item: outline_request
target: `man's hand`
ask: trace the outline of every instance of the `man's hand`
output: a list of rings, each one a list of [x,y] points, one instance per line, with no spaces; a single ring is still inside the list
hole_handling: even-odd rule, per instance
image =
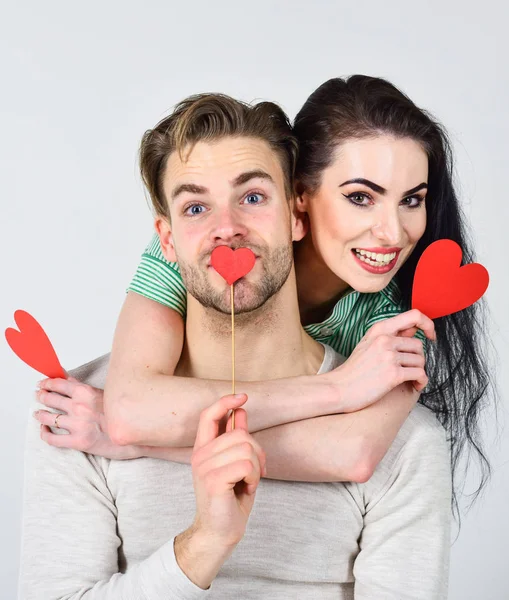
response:
[[[428,378],[424,369],[425,361],[422,342],[413,336],[417,329],[421,329],[430,340],[436,340],[435,330],[433,321],[417,310],[411,310],[376,324],[364,336],[345,363],[326,375],[336,387],[341,401],[342,412],[353,412],[373,404],[399,385],[409,381],[418,393],[428,384]]]
[[[191,462],[192,467],[197,509],[195,523],[196,527],[221,543],[232,547],[242,539],[253,504],[257,487],[261,477],[265,471],[265,454],[259,445],[248,432],[246,411],[239,408],[247,401],[247,395],[240,394],[236,396],[227,395],[202,412],[200,419]],[[231,431],[231,421],[227,432],[220,435],[225,426],[228,411],[236,409],[236,429]]]
[[[222,566],[244,535],[248,519],[254,503],[255,494],[260,478],[265,472],[265,454],[253,437],[248,433],[246,412],[240,408],[247,400],[247,394],[226,395],[201,413],[191,462],[196,500],[196,515],[193,526],[175,538],[175,556],[180,567],[189,579],[203,589],[208,588]],[[236,429],[231,431],[231,415],[226,424],[228,412],[235,409]]]

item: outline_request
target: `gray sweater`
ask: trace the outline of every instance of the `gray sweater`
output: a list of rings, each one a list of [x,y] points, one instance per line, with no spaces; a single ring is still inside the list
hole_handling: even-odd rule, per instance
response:
[[[19,600],[188,600],[206,598],[226,600],[255,599],[284,600],[353,599],[372,600],[441,599],[447,597],[450,527],[451,480],[448,449],[444,430],[430,411],[419,405],[412,412],[370,480],[363,484],[289,482],[265,479],[260,482],[245,536],[208,590],[201,590],[186,577],[174,560],[173,538],[193,522],[195,507],[191,466],[149,458],[115,461],[72,450],[51,447],[40,440],[38,423],[31,417],[28,427],[25,467],[25,486]],[[72,375],[97,387],[103,387],[109,358],[105,356],[75,370]],[[320,372],[331,370],[342,360],[328,347]]]

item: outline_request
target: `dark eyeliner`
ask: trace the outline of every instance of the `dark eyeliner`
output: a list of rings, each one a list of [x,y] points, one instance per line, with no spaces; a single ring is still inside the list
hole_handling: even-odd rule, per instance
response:
[[[359,196],[361,196],[365,198],[365,199],[372,200],[372,199],[369,194],[368,194],[364,192],[354,192],[350,194],[347,194],[349,195],[343,193],[342,195],[353,205],[359,208],[368,208],[369,205],[361,204],[358,203],[353,200],[352,197]]]

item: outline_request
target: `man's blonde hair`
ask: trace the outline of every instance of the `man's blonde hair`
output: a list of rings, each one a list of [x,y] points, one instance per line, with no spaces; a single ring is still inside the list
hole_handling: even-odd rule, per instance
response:
[[[285,189],[288,199],[294,194],[294,174],[298,151],[298,145],[287,116],[281,108],[272,102],[261,102],[251,105],[234,99],[226,95],[208,93],[191,96],[177,104],[173,112],[158,123],[155,128],[147,131],[143,136],[140,149],[140,168],[143,181],[149,193],[156,214],[169,217],[169,207],[163,189],[163,180],[168,158],[176,150],[183,159],[183,152],[200,141],[211,142],[227,137],[249,137],[263,140],[276,152],[281,164],[285,180]]]

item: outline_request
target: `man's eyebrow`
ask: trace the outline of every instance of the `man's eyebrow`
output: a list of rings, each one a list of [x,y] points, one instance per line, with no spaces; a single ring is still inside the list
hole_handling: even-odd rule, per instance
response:
[[[359,183],[357,184],[362,184],[370,188],[374,191],[383,195],[387,193],[386,189],[371,181],[363,178],[353,178],[355,179],[348,180],[341,184],[340,187],[350,184]],[[413,188],[403,193],[403,197],[409,196],[423,189],[428,189],[427,183],[423,182]]]
[[[206,194],[209,190],[205,187],[194,184],[188,183],[184,183],[179,185],[172,191],[171,196],[171,202],[175,201],[178,196],[183,193],[186,192],[194,194]]]
[[[258,178],[260,179],[264,179],[273,183],[274,183],[272,176],[268,173],[260,169],[253,170],[242,173],[235,178],[232,183],[234,187],[237,187],[244,184],[252,179]]]

